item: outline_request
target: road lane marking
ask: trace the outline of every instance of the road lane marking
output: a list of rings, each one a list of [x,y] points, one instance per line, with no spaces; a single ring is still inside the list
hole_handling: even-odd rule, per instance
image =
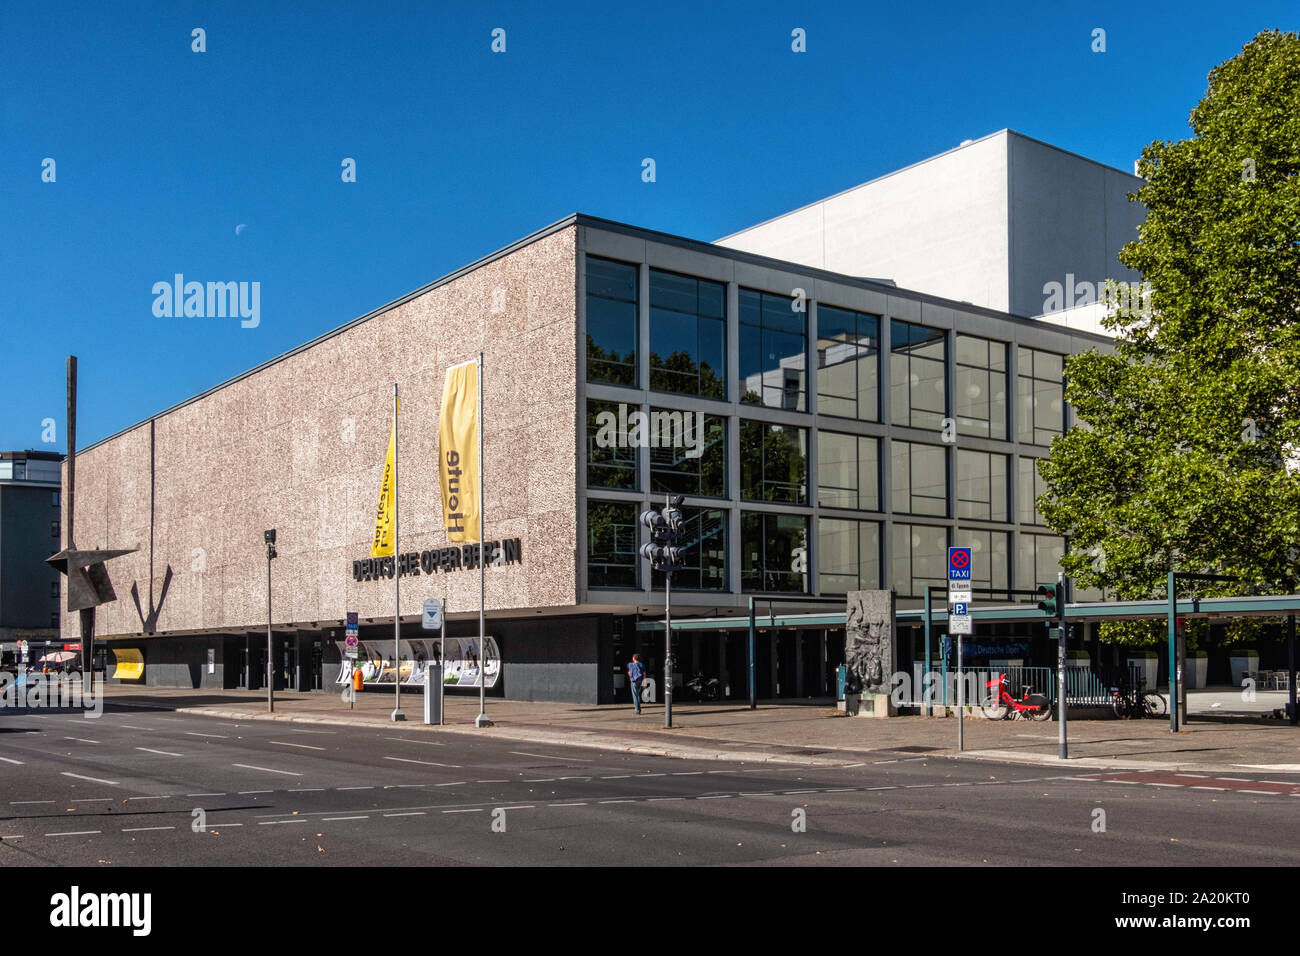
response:
[[[0,761],[16,765],[23,765],[23,761],[5,757],[0,757]]]
[[[68,802],[111,802],[116,798],[109,798],[74,798]]]
[[[169,799],[173,795],[156,795],[154,796],[140,796],[125,798],[129,801],[160,799]]]
[[[481,780],[475,781],[478,783],[507,783],[511,781],[504,779],[487,779],[485,780]]]
[[[706,795],[697,797],[694,799],[700,800],[723,799],[730,798],[737,795],[731,794],[720,794],[718,795]],[[814,791],[801,791],[804,792],[816,792]]]
[[[600,800],[599,803],[604,804],[629,803],[633,803],[637,801],[627,799],[610,799],[606,800]]]
[[[594,762],[594,758],[580,758],[538,754],[534,753],[510,751],[509,753],[513,755],[518,755],[570,762]]]
[[[336,789],[340,791],[344,791],[365,790],[374,789],[374,786],[353,786],[349,787],[340,787]]]
[[[255,791],[241,791],[236,795],[243,795],[266,794],[273,793],[273,790],[257,790]]]
[[[445,814],[459,813],[482,812],[482,808],[472,808],[470,809],[445,810],[441,812]]]
[[[236,763],[232,766],[249,769],[285,775],[298,776],[302,776],[302,773],[293,772],[260,767],[252,765],[248,765]]]
[[[229,739],[228,735],[211,734],[194,732],[185,732],[186,735],[208,738]]]
[[[125,729],[130,729],[148,731],[150,731],[154,728],[143,727],[136,725],[132,725],[122,724],[118,725]]]
[[[56,802],[52,800],[29,800],[27,801],[10,801],[10,805],[48,804],[52,804]]]
[[[410,763],[447,768],[452,768],[459,769],[461,765],[453,765],[449,764],[389,756],[384,756],[384,759],[393,761]]]
[[[505,810],[518,810],[535,808],[535,805],[520,805],[516,806],[513,806],[498,808],[504,811]]]
[[[324,817],[321,818],[322,822],[327,822],[353,820],[362,820],[369,819],[369,815],[358,815],[356,816]]]
[[[385,813],[384,817],[402,817],[420,815],[425,815],[425,811],[410,811],[412,812],[390,813]]]
[[[700,771],[694,772],[674,772],[670,775],[678,776],[679,775],[703,775],[704,772]]]
[[[285,791],[291,793],[314,792],[324,792],[325,788],[300,788],[298,789],[292,789]]]
[[[323,751],[327,748],[317,746],[270,740],[269,743],[277,745],[291,746],[306,749],[311,749],[317,751]]]
[[[570,807],[587,806],[586,802],[573,802],[571,803],[562,803],[550,804],[549,806],[557,808],[566,807]]]
[[[613,779],[628,779],[633,775],[614,775],[610,776],[603,776],[598,779],[608,780]]]
[[[264,821],[260,821],[257,825],[277,825],[284,824],[305,823],[310,822],[304,819],[294,819],[292,820]]]
[[[436,787],[459,786],[463,785],[467,782],[461,781],[451,782],[447,783],[435,784]]]
[[[656,798],[649,798],[647,802],[654,802],[667,801],[682,800],[686,798],[681,797],[658,797]]]
[[[92,831],[76,831],[54,832],[43,834],[47,837],[60,836],[93,835],[100,834],[103,832],[99,830]]]
[[[389,737],[385,737],[382,739],[411,743],[439,746],[445,746],[445,744],[441,742],[420,740],[409,738]]]
[[[63,739],[72,741],[88,743],[89,744],[100,744],[100,741],[90,739],[73,737],[64,737]]]
[[[152,753],[160,755],[164,755],[176,757],[180,757],[184,756],[183,754],[152,749],[150,748],[136,747],[135,750]]]
[[[60,774],[74,778],[110,785],[119,785],[119,782],[87,776],[65,771]]]
[[[526,778],[521,782],[555,782],[557,778]]]
[[[174,830],[176,826],[157,826],[155,827],[123,828],[120,832],[124,833],[129,832],[142,832],[153,831]]]
[[[186,794],[187,797],[214,797],[227,795],[223,792],[221,793],[194,793]]]

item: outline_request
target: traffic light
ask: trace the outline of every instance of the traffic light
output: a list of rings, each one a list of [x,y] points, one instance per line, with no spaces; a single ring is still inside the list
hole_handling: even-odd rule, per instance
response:
[[[1054,620],[1059,618],[1063,609],[1063,597],[1061,593],[1061,585],[1057,583],[1052,585],[1042,585],[1038,588],[1038,592],[1042,598],[1037,605],[1038,609],[1044,612],[1048,618]]]
[[[653,569],[661,571],[668,575],[683,563],[680,545],[683,529],[683,516],[679,508],[684,501],[684,495],[672,495],[667,497],[667,503],[662,512],[651,510],[643,512],[640,517],[640,523],[650,529],[652,541],[640,549],[641,555],[650,561]]]

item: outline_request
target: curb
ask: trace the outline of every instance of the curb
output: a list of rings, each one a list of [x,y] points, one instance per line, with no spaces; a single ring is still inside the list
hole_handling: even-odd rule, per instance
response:
[[[495,724],[485,734],[503,739],[683,759],[700,759],[752,763],[788,764],[802,766],[834,767],[857,766],[860,762],[847,759],[774,753],[760,750],[740,751],[678,745],[656,745],[588,731],[577,734],[556,733],[512,728]],[[153,704],[141,704],[152,709],[242,721],[275,721],[323,725],[365,727],[375,726],[393,728],[394,724],[390,721],[320,716],[293,716],[235,711],[203,707],[171,707]],[[483,737],[485,730],[468,726],[444,725],[435,731],[431,728],[423,732],[457,733]],[[426,727],[421,723],[408,723],[408,727]]]

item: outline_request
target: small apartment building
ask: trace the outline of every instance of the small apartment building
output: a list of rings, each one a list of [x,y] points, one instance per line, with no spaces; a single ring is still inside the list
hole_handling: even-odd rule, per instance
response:
[[[401,552],[414,555],[401,586],[402,639],[419,643],[421,603],[429,596],[445,600],[452,639],[477,637],[478,575],[453,558],[442,525],[436,462],[439,403],[446,368],[485,352],[486,536],[511,557],[487,569],[487,623],[502,660],[493,691],[511,698],[606,702],[618,698],[624,661],[639,646],[660,670],[663,640],[637,632],[636,622],[662,616],[663,582],[637,554],[648,538],[637,516],[672,492],[687,495],[688,561],[672,582],[674,616],[736,616],[751,597],[841,609],[848,589],[894,587],[903,607],[943,580],[946,547],[967,542],[975,548],[976,581],[988,596],[1054,579],[1064,542],[1046,529],[1033,504],[1042,487],[1033,465],[1070,421],[1061,388],[1064,356],[1108,343],[1107,338],[845,274],[576,214],[78,453],[77,522],[82,547],[140,548],[108,564],[120,598],[98,611],[97,631],[127,658],[140,653],[146,684],[258,688],[265,670],[266,562],[262,531],[276,528],[279,556],[271,566],[272,672],[280,687],[329,690],[338,676],[345,615],[358,613],[363,644],[392,649],[393,586],[366,567],[395,379],[400,389]],[[843,639],[822,631],[773,643],[760,669],[761,692],[818,696]],[[743,694],[741,649],[721,633],[682,640],[678,671],[700,670]],[[432,652],[413,642],[402,653]]]
[[[21,644],[26,643],[29,663],[63,650],[59,637],[61,604],[59,574],[45,560],[60,549],[61,521],[61,453],[30,451],[0,452],[0,663],[10,665],[22,662]]]

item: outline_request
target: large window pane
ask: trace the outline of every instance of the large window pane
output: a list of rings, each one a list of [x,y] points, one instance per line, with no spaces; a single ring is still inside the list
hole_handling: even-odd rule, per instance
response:
[[[686,505],[681,509],[683,513],[682,565],[673,572],[673,589],[728,591],[727,565],[727,526],[728,512],[718,509],[699,509]],[[657,589],[664,585],[664,574],[655,570],[652,574],[652,587]]]
[[[972,550],[972,587],[975,591],[975,601],[995,598],[1010,600],[1012,596],[1006,591],[1009,587],[1009,534],[1004,532],[964,529],[959,529],[956,536],[955,546],[969,546]]]
[[[880,587],[880,526],[877,522],[822,518],[818,522],[817,557],[819,591],[824,594],[842,594],[852,590],[873,589]]]
[[[957,455],[957,481],[958,517],[997,521],[1008,521],[1008,461],[1007,456],[964,449],[959,449]]]
[[[638,490],[637,450],[628,440],[628,420],[626,410],[620,418],[620,403],[608,402],[588,399],[587,403],[586,426],[587,466],[587,482],[589,486],[630,490]],[[639,406],[630,406],[634,410],[639,411]]]
[[[946,361],[946,336],[944,331],[891,319],[891,416],[893,424],[940,431],[947,408],[945,369]]]
[[[1016,561],[1017,589],[1029,589],[1045,584],[1055,584],[1060,569],[1060,559],[1064,552],[1064,539],[1058,536],[1044,535],[1020,534],[1018,538]]]
[[[872,437],[851,435],[819,430],[817,434],[818,481],[818,504],[827,507],[874,511],[879,509],[879,483],[878,440]]]
[[[947,473],[945,451],[943,447],[893,440],[891,444],[892,507],[895,512],[941,516],[947,516]]]
[[[807,342],[806,313],[793,311],[791,298],[741,288],[739,292],[739,395],[742,402],[803,411],[806,407],[806,348]]]
[[[893,528],[891,547],[891,576],[894,587],[900,596],[923,597],[926,585],[944,585],[946,581],[947,549],[947,532],[946,528],[896,523]]]
[[[638,266],[589,256],[586,261],[587,379],[591,381],[630,386],[637,386],[638,307],[637,300]]]
[[[873,421],[878,418],[879,317],[826,306],[818,306],[817,383],[819,413]]]
[[[958,333],[956,337],[956,393],[954,397],[954,409],[959,434],[998,439],[1007,439],[1006,370],[1006,343]]]
[[[637,588],[639,559],[638,548],[638,505],[631,503],[587,501],[587,535],[588,587]]]
[[[1039,475],[1037,465],[1038,459],[1023,457],[1018,459],[1017,509],[1017,521],[1027,524],[1042,525],[1046,523],[1036,505],[1037,498],[1045,494],[1047,489],[1045,480]]]
[[[725,398],[725,285],[655,270],[650,271],[650,385],[651,389],[720,399]]]
[[[1050,445],[1052,438],[1064,431],[1063,356],[1020,346],[1018,350],[1017,421],[1017,436],[1020,441],[1043,446]]]
[[[727,418],[700,413],[651,408],[651,492],[668,492],[694,496],[727,497]],[[672,432],[674,440],[664,441],[664,431]],[[675,437],[679,432],[686,441],[678,442]],[[659,439],[657,448],[654,439]]]
[[[742,587],[745,591],[806,593],[808,589],[808,519],[802,516],[765,514],[744,512],[742,516]]]
[[[741,497],[749,500],[774,501],[805,505],[808,501],[807,480],[807,430],[803,428],[771,424],[743,419],[740,426]]]

